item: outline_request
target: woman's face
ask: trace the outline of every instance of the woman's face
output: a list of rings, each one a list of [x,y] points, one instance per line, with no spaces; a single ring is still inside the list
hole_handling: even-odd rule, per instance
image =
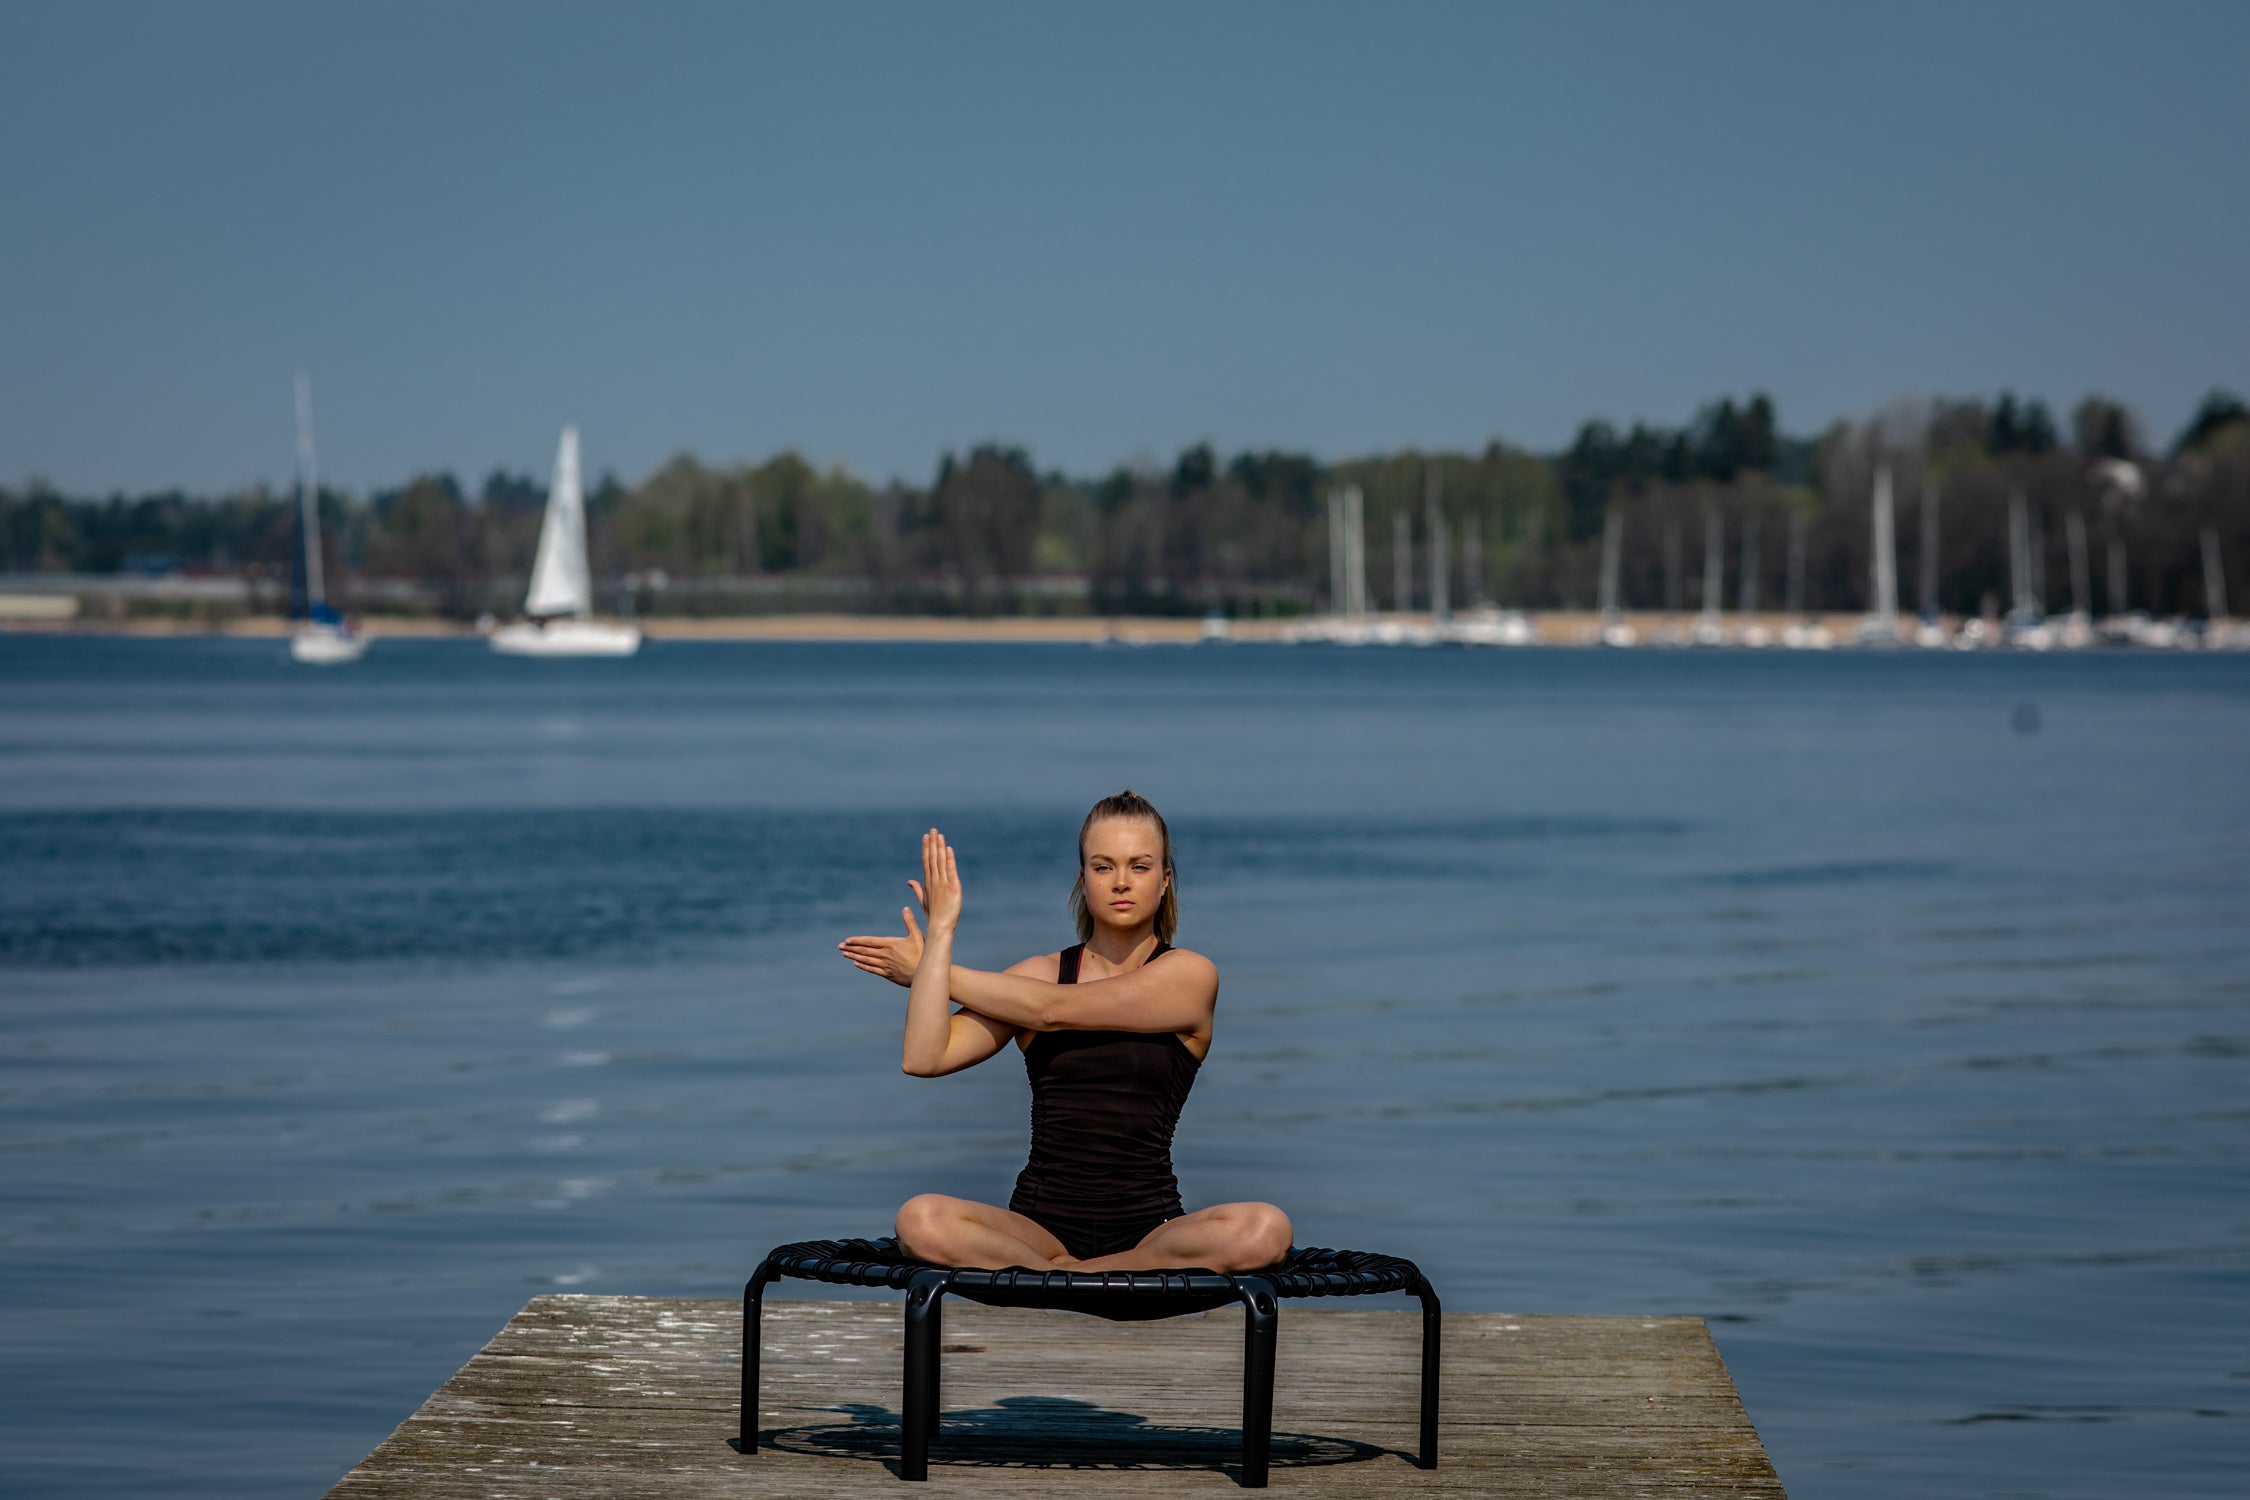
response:
[[[1154,923],[1167,882],[1163,859],[1163,838],[1154,824],[1145,819],[1118,817],[1098,820],[1088,828],[1083,843],[1081,876],[1087,907],[1098,927],[1122,931]]]

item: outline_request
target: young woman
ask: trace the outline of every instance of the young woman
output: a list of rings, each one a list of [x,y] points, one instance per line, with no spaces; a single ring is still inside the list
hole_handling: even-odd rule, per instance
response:
[[[902,1062],[907,1074],[935,1078],[986,1062],[1013,1041],[1023,1054],[1034,1095],[1031,1152],[1007,1209],[937,1194],[918,1195],[900,1208],[895,1225],[903,1249],[920,1260],[946,1266],[1100,1271],[1200,1267],[1222,1272],[1256,1270],[1284,1259],[1293,1237],[1289,1219],[1274,1205],[1247,1201],[1183,1213],[1169,1153],[1176,1120],[1212,1039],[1219,974],[1208,958],[1170,945],[1178,910],[1168,832],[1154,806],[1128,790],[1096,804],[1080,829],[1080,873],[1070,899],[1082,942],[991,974],[953,964],[951,955],[963,903],[955,852],[934,828],[922,838],[923,879],[909,882],[929,921],[926,939],[907,907],[905,937],[853,936],[838,946],[858,968],[909,987]]]

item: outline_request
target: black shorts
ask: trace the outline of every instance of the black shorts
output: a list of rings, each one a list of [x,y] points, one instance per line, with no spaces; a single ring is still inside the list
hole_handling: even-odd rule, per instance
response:
[[[1096,1221],[1049,1214],[1026,1214],[1058,1239],[1073,1258],[1083,1260],[1120,1253],[1132,1249],[1153,1230],[1170,1219],[1166,1217],[1143,1220],[1115,1221]]]

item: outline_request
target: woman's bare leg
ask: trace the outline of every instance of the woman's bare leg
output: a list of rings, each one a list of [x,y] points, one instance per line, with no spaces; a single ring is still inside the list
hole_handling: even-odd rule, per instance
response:
[[[1162,1269],[1200,1267],[1223,1273],[1255,1271],[1278,1263],[1288,1255],[1294,1231],[1287,1216],[1273,1204],[1242,1202],[1215,1206],[1169,1220],[1143,1238],[1132,1250],[1069,1264],[1066,1268],[1085,1271]]]
[[[915,1258],[937,1266],[996,1269],[1018,1266],[1035,1270],[1066,1269],[1076,1267],[1061,1242],[1034,1221],[1022,1215],[987,1204],[936,1194],[923,1194],[907,1201],[898,1212],[895,1228],[902,1247]]]

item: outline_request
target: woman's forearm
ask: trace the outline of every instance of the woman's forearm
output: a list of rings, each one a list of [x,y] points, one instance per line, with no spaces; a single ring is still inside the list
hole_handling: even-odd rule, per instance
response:
[[[902,1052],[902,1067],[910,1074],[925,1074],[941,1067],[947,1051],[952,1023],[949,988],[954,927],[932,923],[910,985]]]
[[[1033,1030],[1055,1029],[1058,1004],[1070,996],[1070,987],[1021,975],[981,971],[956,965],[950,968],[950,999],[993,1020]]]
[[[949,995],[966,1010],[998,1024],[1033,1031],[1105,1029],[1149,1033],[1198,1031],[1209,1028],[1217,993],[1217,971],[1200,955],[1185,954],[1120,975],[1066,985],[1019,972],[993,973],[953,965],[949,975]]]

